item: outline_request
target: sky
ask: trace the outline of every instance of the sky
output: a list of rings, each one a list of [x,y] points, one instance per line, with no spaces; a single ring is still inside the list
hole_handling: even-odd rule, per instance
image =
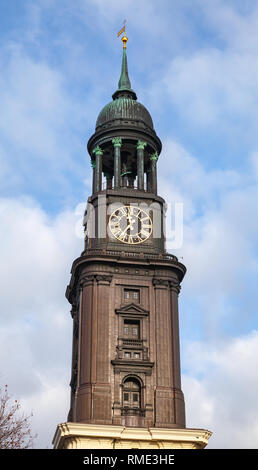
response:
[[[156,132],[164,144],[158,163],[158,193],[172,204],[183,203],[184,224],[182,246],[171,251],[188,267],[179,298],[180,322],[182,387],[185,397],[187,427],[208,429],[213,432],[208,448],[257,448],[258,436],[258,317],[257,313],[258,233],[257,201],[258,197],[258,2],[251,0],[132,0],[126,2],[111,0],[0,0],[0,211],[1,305],[0,346],[1,351],[0,388],[7,384],[9,393],[21,402],[23,412],[33,412],[32,429],[38,436],[34,443],[34,448],[50,448],[57,424],[66,421],[69,409],[72,332],[70,307],[65,297],[72,262],[83,250],[81,231],[82,211],[91,192],[91,169],[86,147],[88,139],[94,133],[97,116],[117,88],[121,68],[122,46],[116,35],[127,18],[127,51],[130,80],[139,100],[151,112]]]

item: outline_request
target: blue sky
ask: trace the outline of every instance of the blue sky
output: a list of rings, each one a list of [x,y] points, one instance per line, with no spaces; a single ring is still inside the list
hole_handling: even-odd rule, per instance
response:
[[[257,295],[258,249],[257,237],[258,163],[258,57],[258,4],[252,1],[224,0],[131,0],[126,4],[117,0],[11,0],[2,0],[0,7],[0,103],[0,173],[1,255],[2,264],[0,288],[2,301],[0,339],[2,361],[0,384],[9,383],[9,392],[19,398],[25,409],[34,411],[33,426],[38,435],[35,447],[50,447],[56,424],[66,420],[69,404],[69,391],[72,324],[64,295],[73,259],[82,252],[83,241],[78,235],[83,207],[91,190],[91,171],[86,145],[93,132],[98,114],[116,89],[120,73],[122,46],[116,34],[127,18],[129,76],[139,99],[151,113],[156,131],[164,145],[158,164],[159,192],[168,202],[184,202],[184,241],[182,247],[174,252],[186,264],[187,272],[180,295],[180,309],[182,380],[185,395],[188,427],[202,427],[214,431],[209,447],[257,447],[258,432],[257,377],[258,336]]]

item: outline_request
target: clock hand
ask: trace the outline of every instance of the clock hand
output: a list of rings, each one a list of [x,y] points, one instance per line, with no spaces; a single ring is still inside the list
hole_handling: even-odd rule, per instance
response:
[[[137,221],[132,219],[125,229],[121,232],[120,237],[123,236],[128,229],[133,230],[134,228],[133,224]]]
[[[130,215],[128,218],[130,225],[135,224],[136,220],[137,219],[133,219]]]
[[[130,224],[121,232],[120,237],[130,228],[131,228],[131,224]]]

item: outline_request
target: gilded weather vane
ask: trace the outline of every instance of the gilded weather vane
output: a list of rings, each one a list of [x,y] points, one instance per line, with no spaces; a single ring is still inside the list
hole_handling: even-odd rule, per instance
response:
[[[126,48],[126,44],[128,40],[128,39],[125,34],[125,32],[126,18],[123,23],[124,25],[122,29],[117,33],[117,37],[118,37],[123,33],[124,33],[122,38],[123,44],[123,48]]]

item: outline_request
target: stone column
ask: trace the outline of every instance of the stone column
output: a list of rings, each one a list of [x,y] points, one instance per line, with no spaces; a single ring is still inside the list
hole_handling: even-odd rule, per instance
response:
[[[110,304],[110,286],[112,279],[112,275],[98,274],[100,275],[96,275],[97,287],[97,315],[94,319],[96,326],[97,333],[95,338],[96,364],[96,376],[93,388],[93,399],[92,406],[94,423],[111,424],[112,416],[111,394],[110,373],[110,368],[111,366],[109,354],[110,328]]]
[[[112,275],[100,275],[102,274],[96,276],[97,284],[97,296],[98,310],[97,327],[98,331],[97,340],[97,347],[96,378],[97,382],[104,384],[109,382],[109,370],[110,366],[109,351],[109,306],[110,290],[110,286],[112,279]]]
[[[82,290],[80,287],[79,292],[79,303],[77,304],[75,303],[72,305],[71,314],[73,321],[73,334],[72,357],[72,361],[71,380],[70,384],[71,390],[70,408],[68,416],[68,421],[72,421],[75,420],[75,394],[77,387],[78,383],[78,343],[79,321],[79,311],[81,303],[81,296]]]
[[[157,161],[159,157],[157,152],[153,153],[155,154],[150,155],[151,169],[151,182],[152,192],[155,194],[157,194]]]
[[[156,366],[157,378],[157,386],[167,387],[171,386],[171,379],[170,358],[169,343],[171,342],[171,338],[169,328],[169,281],[165,279],[155,278],[154,277],[153,282],[155,294],[156,322],[156,346],[157,362]]]
[[[172,366],[172,372],[174,395],[174,410],[175,420],[181,427],[185,427],[185,410],[184,397],[181,388],[180,356],[179,326],[178,305],[178,295],[180,291],[180,286],[177,280],[170,280],[170,292],[171,306],[170,310],[171,314],[171,324],[172,346],[171,354],[173,359]]]
[[[96,146],[93,151],[96,157],[95,180],[95,186],[96,192],[98,192],[102,190],[102,160],[103,150],[98,146]]]
[[[75,395],[75,400],[76,404],[75,409],[75,418],[77,422],[89,422],[91,418],[91,381],[92,383],[91,374],[92,340],[92,335],[91,333],[92,329],[94,312],[93,311],[93,296],[94,276],[90,275],[84,277],[81,282],[81,289],[79,319],[78,355],[78,389]]]
[[[91,159],[92,173],[93,177],[92,175],[92,193],[93,195],[96,191],[96,178],[95,174],[96,164],[95,160]]]
[[[147,190],[148,192],[152,192],[152,177],[151,170],[152,169],[148,168],[147,173]]]
[[[120,137],[116,137],[112,139],[112,142],[114,146],[114,186],[115,188],[119,188],[120,187],[121,169],[121,154],[122,138]]]
[[[170,302],[169,281],[162,278],[154,278],[153,281],[155,297],[155,312],[156,334],[156,379],[155,402],[155,427],[169,427],[169,425],[175,424],[173,400],[173,393],[171,371],[172,371],[171,342]]]
[[[137,186],[139,190],[144,190],[144,149],[147,144],[147,143],[140,140],[138,140],[137,147],[137,174],[138,178],[137,182]]]

